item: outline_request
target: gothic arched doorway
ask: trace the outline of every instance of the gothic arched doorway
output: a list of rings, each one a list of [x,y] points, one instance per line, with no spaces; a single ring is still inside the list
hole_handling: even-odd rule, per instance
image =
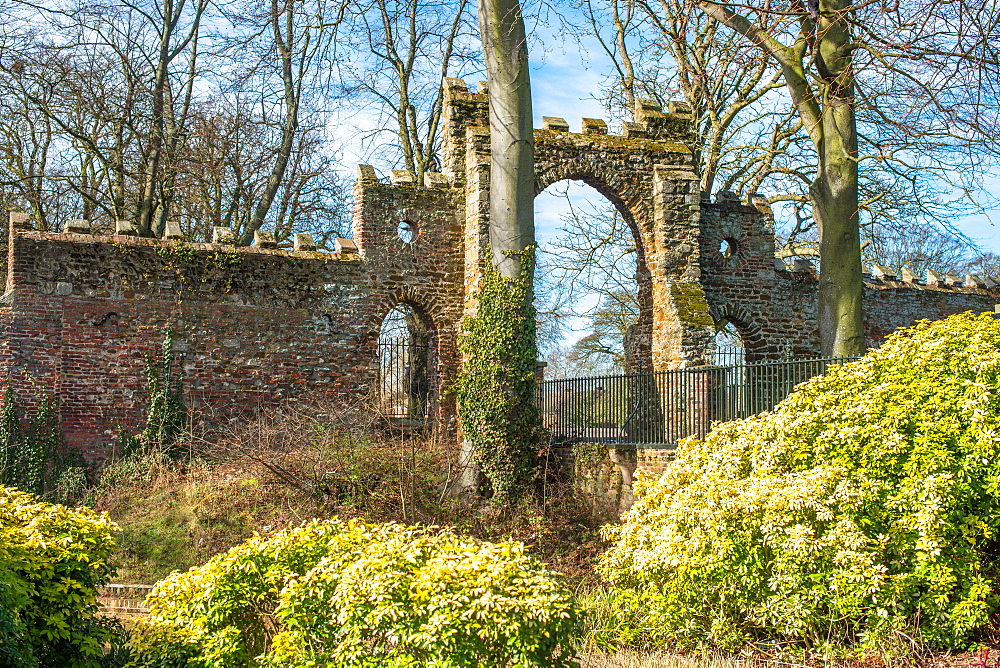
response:
[[[409,423],[424,423],[430,414],[429,406],[434,385],[432,358],[432,331],[424,317],[409,304],[401,303],[389,311],[383,320],[379,333],[378,350],[378,369],[379,375],[377,405],[380,414],[395,421],[405,421]]]
[[[540,351],[549,363],[547,374],[553,377],[572,377],[619,374],[652,370],[650,339],[652,319],[651,283],[640,235],[628,210],[619,199],[606,193],[599,182],[571,176],[551,184],[536,196],[536,236],[539,244],[535,277],[536,306],[538,310]]]

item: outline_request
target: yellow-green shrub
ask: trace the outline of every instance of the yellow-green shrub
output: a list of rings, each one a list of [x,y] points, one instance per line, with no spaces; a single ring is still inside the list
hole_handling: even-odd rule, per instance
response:
[[[579,626],[579,614],[571,596],[520,544],[494,544],[459,538],[445,529],[333,521],[314,522],[267,539],[257,537],[193,570],[168,577],[149,595],[150,615],[136,623],[132,639],[135,666],[317,666],[416,666],[573,665],[568,644]]]
[[[115,524],[109,519],[85,508],[76,509],[40,502],[32,495],[8,487],[0,487],[0,664],[23,666],[97,666],[103,654],[102,644],[109,639],[109,631],[94,617],[98,609],[96,587],[106,583],[110,574],[106,559],[114,545]]]
[[[642,617],[650,638],[681,646],[712,644],[734,647],[758,638],[781,638],[811,643],[880,644],[900,632],[937,646],[960,647],[998,604],[994,592],[1000,506],[1000,324],[990,315],[963,314],[903,331],[859,361],[833,368],[826,376],[806,382],[772,412],[748,419],[719,425],[703,441],[687,440],[659,481],[643,477],[637,485],[637,501],[622,525],[605,530],[615,544],[603,557],[601,572],[617,588],[619,604]]]

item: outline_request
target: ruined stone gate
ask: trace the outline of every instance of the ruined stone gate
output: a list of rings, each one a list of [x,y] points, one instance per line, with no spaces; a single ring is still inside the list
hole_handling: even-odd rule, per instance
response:
[[[247,249],[221,242],[226,232],[217,228],[217,243],[186,243],[169,225],[165,239],[138,238],[122,223],[116,236],[91,236],[87,221],[70,221],[61,235],[36,232],[25,216],[12,213],[6,291],[0,301],[0,373],[30,405],[32,381],[58,397],[61,425],[68,442],[93,461],[106,457],[124,427],[139,425],[146,407],[145,364],[158,356],[166,331],[172,332],[174,349],[182,354],[184,398],[209,424],[295,396],[365,396],[377,382],[376,346],[383,317],[398,304],[410,304],[427,329],[435,379],[429,402],[438,434],[453,437],[457,429],[453,396],[446,391],[460,369],[457,341],[463,315],[475,307],[475,293],[487,241],[489,165],[488,96],[470,91],[462,80],[446,80],[442,169],[419,183],[407,172],[393,172],[390,184],[382,182],[371,167],[359,166],[354,192],[353,240],[340,240],[336,253],[317,253],[306,235],[297,235],[295,250],[278,250],[265,232]],[[660,370],[707,362],[718,322],[731,321],[743,336],[749,361],[815,356],[819,351],[816,321],[817,277],[807,262],[790,269],[774,257],[773,219],[762,199],[743,204],[723,192],[712,201],[701,197],[689,147],[693,121],[678,104],[666,110],[643,100],[620,136],[609,135],[604,121],[584,118],[581,133],[570,132],[564,120],[549,117],[535,134],[536,192],[566,178],[588,183],[616,206],[636,236],[640,317],[630,341],[639,368]],[[993,279],[901,275],[879,267],[865,285],[865,327],[872,344],[900,326],[965,310],[991,310],[1000,295]],[[405,222],[414,236],[407,242],[396,231]]]

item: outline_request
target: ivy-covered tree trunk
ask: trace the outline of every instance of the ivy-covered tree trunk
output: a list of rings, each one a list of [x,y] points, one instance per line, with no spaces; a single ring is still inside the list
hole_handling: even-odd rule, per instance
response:
[[[466,361],[459,387],[460,415],[465,438],[466,467],[462,485],[469,491],[485,476],[494,499],[503,504],[521,495],[530,483],[540,424],[535,397],[536,346],[532,283],[534,244],[533,198],[534,190],[532,118],[527,51],[524,24],[518,0],[478,0],[478,15],[489,81],[491,156],[489,251],[485,260],[477,315],[466,320],[462,346]]]

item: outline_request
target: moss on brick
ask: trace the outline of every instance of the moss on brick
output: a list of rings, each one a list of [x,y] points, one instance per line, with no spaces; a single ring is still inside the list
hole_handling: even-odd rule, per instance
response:
[[[680,322],[684,327],[695,327],[714,326],[714,322],[709,312],[705,293],[700,283],[688,282],[678,282],[670,284],[670,296]]]
[[[572,142],[589,144],[589,147],[579,146],[594,151],[609,150],[625,152],[672,153],[691,154],[690,148],[679,140],[654,139],[635,137],[626,137],[615,135],[600,135],[596,134],[586,135],[535,129],[534,134],[535,147],[563,147]]]

